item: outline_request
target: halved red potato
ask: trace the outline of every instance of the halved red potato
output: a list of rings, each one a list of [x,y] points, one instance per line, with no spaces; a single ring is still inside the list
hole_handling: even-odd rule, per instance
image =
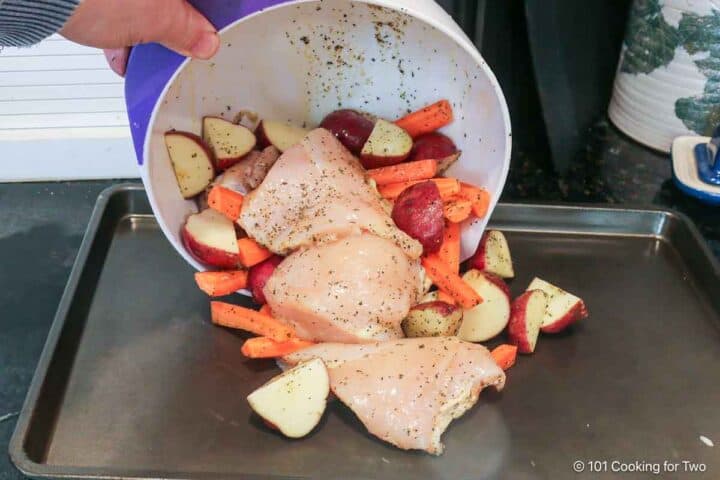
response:
[[[180,191],[183,198],[191,198],[203,192],[212,181],[215,175],[211,151],[199,136],[188,132],[170,131],[165,134],[164,139]]]
[[[470,309],[466,309],[463,314],[463,321],[456,335],[463,340],[473,342],[479,342],[488,340],[500,334],[507,325],[510,317],[510,301],[509,288],[501,278],[490,273],[472,269],[463,275],[463,279],[482,297],[483,302]]]
[[[407,337],[424,337],[451,336],[456,334],[462,320],[463,313],[461,308],[442,301],[430,301],[412,307],[407,316],[402,323],[402,329]]]
[[[282,122],[269,120],[262,120],[259,124],[255,132],[258,139],[258,144],[261,149],[271,145],[275,146],[281,152],[283,152],[301,141],[309,132],[307,129],[294,126]]]
[[[413,141],[409,134],[403,129],[392,123],[382,119],[378,119],[369,137],[365,143],[361,151],[361,162],[365,168],[369,169],[393,165],[401,162],[409,156],[413,146]]]
[[[239,264],[239,253],[234,224],[220,212],[210,209],[189,216],[182,230],[181,235],[184,243],[190,252],[200,261],[212,266],[228,269],[235,269]]]
[[[421,243],[425,254],[437,252],[442,244],[445,225],[442,199],[437,185],[432,180],[411,185],[400,194],[394,204],[391,216],[397,227]]]
[[[203,138],[213,152],[215,159],[215,163],[218,170],[225,170],[238,162],[256,146],[256,138],[253,132],[244,126],[233,123],[225,119],[217,117],[207,116],[203,118]]]
[[[520,353],[533,353],[535,348],[547,305],[547,295],[541,290],[529,290],[513,301],[511,308],[511,314],[508,326],[508,338],[510,343],[516,345]]]
[[[277,255],[275,255],[250,268],[248,276],[248,289],[251,291],[254,301],[259,304],[266,304],[266,299],[263,290],[269,278],[273,273],[276,267],[282,262],[283,258]]]
[[[368,117],[357,111],[349,109],[341,109],[330,113],[320,122],[320,127],[327,129],[349,150],[355,155],[359,155],[374,128],[374,123]]]
[[[576,296],[556,286],[538,278],[535,278],[528,287],[528,291],[538,289],[546,293],[548,297],[548,303],[542,323],[541,330],[544,333],[556,333],[562,331],[570,325],[588,316],[588,311],[583,300]]]
[[[483,235],[479,243],[476,251],[470,261],[470,266],[474,268],[492,273],[504,278],[514,278],[514,272],[512,260],[508,243],[506,238],[503,233],[497,230],[487,230]]]

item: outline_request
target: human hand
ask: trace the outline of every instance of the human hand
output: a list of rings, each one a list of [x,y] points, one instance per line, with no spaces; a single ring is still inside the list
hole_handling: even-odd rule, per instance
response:
[[[83,0],[59,33],[73,42],[104,49],[107,60],[113,70],[120,75],[124,75],[128,55],[130,47],[141,43],[156,42],[183,55],[201,59],[211,58],[219,48],[219,38],[214,26],[185,0]]]

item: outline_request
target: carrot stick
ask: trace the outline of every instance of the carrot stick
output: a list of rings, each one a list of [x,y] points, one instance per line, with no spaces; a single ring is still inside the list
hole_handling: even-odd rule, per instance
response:
[[[508,344],[502,344],[497,347],[491,351],[491,354],[496,363],[504,370],[507,370],[515,364],[517,353],[517,346]]]
[[[472,212],[473,204],[470,200],[460,199],[448,201],[444,206],[444,216],[453,224],[457,224],[468,218]]]
[[[447,264],[454,273],[459,273],[460,261],[460,242],[461,238],[460,233],[460,223],[446,222],[446,227],[444,231],[442,244],[437,254],[440,259],[446,264]]]
[[[256,337],[246,340],[241,349],[242,354],[250,358],[273,358],[288,355],[294,352],[314,345],[313,342],[302,340],[294,337],[284,341],[279,342],[267,337]]]
[[[451,178],[433,178],[429,179],[437,185],[443,200],[448,200],[460,192],[460,183],[457,179]],[[395,183],[379,186],[378,190],[382,197],[387,199],[394,200],[408,187],[427,180],[414,180],[416,181],[411,181]]]
[[[453,120],[453,114],[452,107],[447,100],[442,100],[437,102],[405,116],[395,122],[395,124],[406,130],[411,137],[415,138],[426,133],[432,132],[452,122]]]
[[[461,182],[461,189],[458,195],[458,197],[472,202],[472,211],[475,216],[482,219],[487,213],[490,202],[490,195],[488,191],[463,182]]]
[[[213,297],[227,295],[242,289],[246,288],[247,284],[248,272],[245,270],[237,270],[233,271],[215,271],[199,272],[195,274],[195,280],[199,288],[210,296]]]
[[[250,238],[242,238],[237,240],[239,252],[239,259],[241,264],[247,268],[249,268],[271,257],[274,254],[259,244],[254,240]]]
[[[436,256],[428,256],[422,258],[422,264],[428,275],[439,289],[444,291],[452,296],[461,307],[468,308],[472,308],[483,301],[479,294],[457,274],[441,260]]]
[[[259,310],[259,313],[261,313],[268,316],[272,316],[272,312],[268,304],[263,304]]]
[[[248,308],[217,301],[211,303],[211,319],[214,324],[235,329],[240,329],[263,336],[266,336],[278,341],[283,341],[295,336],[293,329],[272,317]]]
[[[235,221],[239,218],[244,198],[242,194],[216,184],[211,190],[208,196],[208,206],[213,209],[223,214],[231,220]]]
[[[395,183],[418,180],[426,180],[435,176],[437,171],[437,161],[433,159],[415,161],[403,163],[390,166],[373,169],[366,171],[370,178],[374,179],[377,185],[385,185]]]
[[[453,305],[457,304],[456,303],[454,298],[445,292],[441,290],[438,290],[437,300],[440,301]]]

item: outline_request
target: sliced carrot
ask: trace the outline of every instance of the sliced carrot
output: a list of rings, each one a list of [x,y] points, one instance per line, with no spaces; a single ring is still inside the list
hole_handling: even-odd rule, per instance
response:
[[[226,295],[236,292],[238,290],[246,288],[247,284],[248,272],[245,270],[236,270],[234,271],[215,271],[199,272],[195,274],[195,280],[199,288],[210,296],[214,297]]]
[[[294,337],[290,339],[279,342],[267,337],[256,337],[246,340],[241,349],[242,354],[250,358],[272,358],[281,357],[311,346],[315,344],[313,342],[302,340]]]
[[[437,185],[443,200],[449,200],[460,192],[460,183],[457,179],[451,178],[433,178],[429,179]],[[416,181],[401,182],[378,186],[378,190],[382,197],[387,199],[394,200],[408,187],[427,180],[414,180]]]
[[[263,304],[259,310],[259,312],[265,315],[272,316],[272,312],[269,305],[267,304]]]
[[[457,224],[467,219],[470,215],[472,211],[473,205],[470,200],[460,199],[447,201],[444,206],[444,215],[451,223]]]
[[[213,209],[223,214],[231,220],[234,221],[239,218],[244,198],[242,194],[227,188],[217,185],[216,184],[211,190],[208,196],[208,206]]]
[[[490,195],[488,191],[482,188],[476,187],[467,183],[461,182],[461,189],[458,195],[458,197],[472,202],[472,211],[475,216],[482,219],[487,213],[490,202]]]
[[[448,266],[441,260],[436,255],[422,257],[422,263],[428,275],[436,286],[453,297],[459,305],[465,308],[471,308],[477,305],[483,301],[476,291]]]
[[[242,238],[237,240],[239,251],[239,260],[242,265],[248,268],[253,266],[271,257],[274,254],[259,244],[254,240],[250,238]]]
[[[501,344],[491,351],[491,354],[496,363],[504,370],[506,370],[513,366],[515,363],[517,355],[517,346],[508,344]]]
[[[438,290],[437,300],[440,301],[453,305],[457,304],[456,303],[454,298],[445,292],[441,290]]]
[[[437,170],[437,161],[433,159],[426,159],[417,161],[402,163],[390,166],[373,169],[366,171],[370,178],[374,179],[377,185],[386,185],[396,183],[418,180],[425,180],[435,177]]]
[[[432,132],[452,122],[453,120],[453,113],[451,104],[446,100],[442,100],[437,102],[405,116],[395,122],[395,124],[403,128],[414,138],[424,134]]]
[[[252,309],[217,301],[211,302],[211,319],[214,324],[231,328],[240,329],[263,336],[266,336],[278,341],[283,341],[295,336],[293,329],[272,317],[261,313]]]
[[[454,273],[459,273],[460,261],[460,245],[461,236],[459,223],[446,222],[446,226],[444,231],[442,243],[440,249],[437,254],[440,259],[449,266]]]

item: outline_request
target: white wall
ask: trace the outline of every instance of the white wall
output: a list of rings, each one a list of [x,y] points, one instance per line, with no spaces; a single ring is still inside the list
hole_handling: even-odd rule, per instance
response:
[[[124,102],[123,81],[106,66],[104,56],[101,51],[73,44],[56,35],[33,48],[6,48],[0,51],[0,181],[23,181],[138,177],[138,172],[132,147]]]

